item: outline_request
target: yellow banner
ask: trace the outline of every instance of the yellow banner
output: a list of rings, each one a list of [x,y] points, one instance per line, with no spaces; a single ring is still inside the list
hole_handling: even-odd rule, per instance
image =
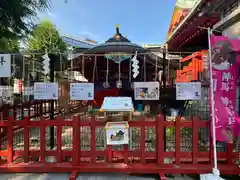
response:
[[[178,26],[185,17],[189,14],[191,10],[194,6],[197,1],[200,1],[198,0],[177,0],[176,4],[175,5],[173,14],[169,29],[167,35],[167,40],[173,32]]]

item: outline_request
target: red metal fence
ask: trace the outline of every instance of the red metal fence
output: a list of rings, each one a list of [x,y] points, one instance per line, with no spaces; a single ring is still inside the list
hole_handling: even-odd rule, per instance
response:
[[[73,174],[84,172],[112,172],[135,173],[148,173],[191,174],[197,174],[211,172],[213,165],[213,159],[212,144],[210,144],[210,151],[205,149],[205,153],[200,147],[198,133],[200,128],[209,128],[209,122],[200,120],[199,118],[195,118],[190,121],[182,120],[178,118],[174,121],[164,121],[164,117],[160,115],[156,118],[151,119],[142,118],[138,120],[129,121],[130,131],[130,144],[117,147],[106,146],[104,140],[104,131],[105,121],[94,117],[84,116],[74,116],[72,120],[66,119],[59,117],[54,121],[42,118],[38,121],[31,121],[28,117],[21,120],[14,120],[10,116],[8,120],[0,122],[0,127],[7,130],[7,138],[5,145],[1,144],[1,149],[0,153],[1,159],[0,172],[69,172]],[[233,162],[237,157],[237,153],[233,153],[233,147],[228,143],[227,152],[218,152],[219,169],[222,174],[240,174],[240,170]],[[56,129],[56,148],[49,150],[46,144],[46,128],[53,125]],[[18,126],[24,128],[24,142],[20,148],[14,142],[14,126]],[[166,139],[166,146],[174,146],[173,151],[164,149],[164,127],[170,130],[175,134],[174,141]],[[191,137],[187,144],[189,153],[183,148],[185,139],[181,139],[182,131],[185,127],[191,129]],[[39,144],[33,147],[30,135],[31,128],[39,128]],[[69,135],[68,139],[63,135],[68,131]],[[49,162],[49,157],[54,157],[52,162]]]

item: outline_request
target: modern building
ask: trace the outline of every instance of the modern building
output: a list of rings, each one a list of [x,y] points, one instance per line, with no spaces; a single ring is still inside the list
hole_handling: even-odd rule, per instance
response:
[[[62,36],[62,40],[69,46],[74,47],[88,49],[93,47],[98,44],[97,43],[97,42],[93,40],[88,39],[82,40],[77,39],[67,35],[63,35],[65,36]]]
[[[225,35],[230,38],[239,38],[240,36],[240,0],[217,0],[216,3],[213,8],[214,11],[220,14],[220,21],[214,25],[214,29],[215,29],[221,32]]]

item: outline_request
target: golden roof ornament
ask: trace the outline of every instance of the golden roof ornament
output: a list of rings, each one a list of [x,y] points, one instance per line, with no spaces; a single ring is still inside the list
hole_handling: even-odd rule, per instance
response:
[[[120,39],[120,35],[119,30],[120,25],[118,23],[116,26],[116,32],[115,39],[118,39],[116,40]]]

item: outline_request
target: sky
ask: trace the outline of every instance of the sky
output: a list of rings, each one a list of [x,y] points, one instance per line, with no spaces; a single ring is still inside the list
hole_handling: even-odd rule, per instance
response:
[[[116,24],[120,24],[120,32],[134,43],[143,44],[162,44],[165,42],[167,33],[172,16],[174,7],[176,0],[68,0],[67,5],[64,0],[52,0],[52,7],[49,11],[40,13],[39,16],[39,21],[46,18],[50,19],[56,26],[62,35],[69,35],[81,39],[89,38],[97,41],[101,43],[114,35]]]

